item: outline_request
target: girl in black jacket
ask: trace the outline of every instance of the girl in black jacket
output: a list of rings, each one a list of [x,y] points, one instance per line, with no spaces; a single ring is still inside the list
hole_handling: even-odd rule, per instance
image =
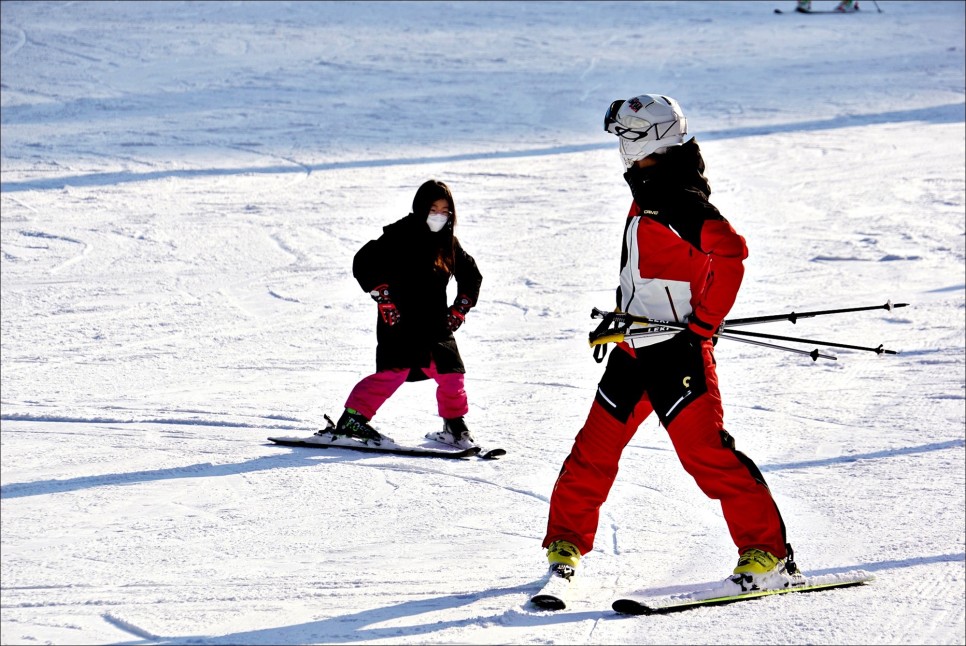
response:
[[[457,219],[454,199],[448,186],[441,181],[429,180],[417,189],[410,215],[384,227],[381,237],[365,244],[354,258],[353,273],[360,285],[378,304],[376,372],[360,381],[351,392],[335,429],[325,432],[359,438],[367,443],[379,444],[384,437],[368,424],[382,404],[405,382],[433,378],[437,383],[438,414],[444,419],[443,431],[426,434],[428,438],[466,448],[476,445],[463,419],[468,410],[464,381],[465,369],[453,334],[464,322],[467,313],[477,302],[482,278],[474,259],[465,251],[453,233]],[[458,296],[451,305],[447,305],[447,284],[455,276]]]

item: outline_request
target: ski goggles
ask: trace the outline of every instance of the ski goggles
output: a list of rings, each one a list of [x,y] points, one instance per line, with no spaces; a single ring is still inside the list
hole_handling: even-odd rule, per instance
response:
[[[659,140],[669,135],[674,128],[678,125],[678,121],[671,121],[659,124],[650,122],[634,115],[630,117],[634,122],[631,127],[623,125],[619,119],[619,111],[627,100],[615,100],[610,106],[605,115],[604,122],[604,130],[620,137],[628,141],[638,141],[644,139]],[[686,121],[682,118],[681,122],[683,134],[686,130]]]
[[[604,122],[604,130],[630,141],[635,141],[645,138],[656,125],[649,122],[643,119],[636,119],[639,123],[634,124],[638,129],[623,126],[619,120],[619,110],[627,100],[615,100],[610,106],[605,115]],[[644,130],[640,130],[643,126]]]

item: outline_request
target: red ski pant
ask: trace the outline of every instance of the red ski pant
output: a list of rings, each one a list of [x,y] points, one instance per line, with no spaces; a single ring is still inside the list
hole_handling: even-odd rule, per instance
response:
[[[379,408],[391,397],[406,380],[410,373],[409,369],[379,371],[363,379],[354,387],[346,401],[345,407],[355,409],[370,420],[374,417]],[[450,419],[464,416],[468,411],[468,403],[464,385],[464,373],[438,373],[434,361],[429,366],[421,369],[426,376],[436,381],[437,385],[436,395],[439,415],[444,418]]]
[[[636,350],[636,356],[620,349],[613,351],[587,419],[563,465],[552,494],[544,548],[557,539],[571,541],[584,555],[593,549],[601,508],[615,480],[621,454],[643,421],[656,409],[684,468],[708,497],[720,501],[723,515],[739,554],[750,548],[765,550],[782,559],[787,555],[784,523],[763,477],[752,461],[734,448],[734,441],[723,426],[723,409],[717,382],[712,344],[679,335],[668,341]]]

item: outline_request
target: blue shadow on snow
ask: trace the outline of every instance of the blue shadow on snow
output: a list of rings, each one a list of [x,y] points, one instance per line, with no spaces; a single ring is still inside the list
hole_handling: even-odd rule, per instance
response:
[[[291,450],[274,455],[263,456],[241,463],[215,465],[206,462],[179,467],[63,479],[55,479],[21,483],[11,483],[0,487],[0,499],[8,499],[69,492],[105,486],[123,486],[155,481],[229,476],[278,468],[316,466],[323,459],[345,461],[353,458],[362,459],[372,459],[379,454],[350,453],[345,451],[322,454],[316,449],[299,450]]]
[[[68,492],[104,486],[129,485],[145,482],[190,478],[227,476],[286,467],[301,467],[318,465],[320,458],[334,459],[342,461],[351,460],[374,459],[385,456],[332,449],[321,455],[319,450],[310,448],[276,447],[289,449],[287,453],[259,457],[243,463],[215,465],[207,462],[179,467],[135,472],[21,483],[11,483],[0,487],[0,499],[8,499]],[[965,446],[966,441],[958,439],[949,441],[882,451],[760,467],[763,472],[787,469],[820,467],[855,462],[861,460],[873,460],[912,454],[945,450]]]
[[[428,635],[450,628],[464,628],[474,625],[482,628],[488,623],[505,623],[504,618],[515,611],[512,607],[498,614],[443,621],[430,621],[420,624],[405,626],[369,627],[398,619],[410,619],[420,614],[451,610],[483,599],[513,594],[532,594],[541,580],[515,586],[489,589],[481,592],[449,595],[433,598],[420,599],[299,624],[238,632],[219,636],[192,635],[179,637],[150,635],[108,619],[117,626],[145,639],[117,642],[128,646],[152,644],[265,644],[342,643],[409,638]],[[574,612],[548,612],[518,613],[517,622],[529,626],[575,623],[587,620],[639,620],[639,618],[623,616],[606,609]],[[942,563],[960,563],[966,561],[966,553],[929,556],[809,571],[811,575],[842,573],[857,569],[874,572]],[[638,590],[636,594],[647,596],[671,595],[713,585],[719,581],[689,583],[677,586]]]
[[[760,466],[760,471],[765,472],[801,468],[809,468],[836,465],[855,462],[862,460],[869,460],[894,457],[904,455],[937,451],[966,446],[966,440],[957,439],[949,441],[873,452],[868,453],[834,457],[781,464]]]

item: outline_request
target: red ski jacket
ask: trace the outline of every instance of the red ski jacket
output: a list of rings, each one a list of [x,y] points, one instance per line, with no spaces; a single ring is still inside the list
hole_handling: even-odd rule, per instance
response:
[[[705,338],[710,338],[733,306],[743,277],[747,248],[744,240],[709,201],[710,187],[703,173],[705,166],[697,142],[693,139],[683,145],[669,148],[657,165],[646,168],[632,168],[625,176],[634,197],[625,228],[621,263],[620,286],[617,291],[617,307],[621,311],[654,319],[688,323],[690,329]],[[666,340],[666,336],[636,337],[627,344],[631,347],[639,347]]]

